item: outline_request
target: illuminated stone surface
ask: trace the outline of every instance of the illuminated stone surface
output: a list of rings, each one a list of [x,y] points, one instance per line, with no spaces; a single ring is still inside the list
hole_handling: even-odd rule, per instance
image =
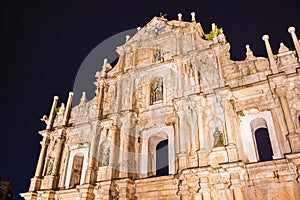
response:
[[[291,51],[282,44],[278,55],[273,55],[268,36],[263,36],[268,54],[268,58],[256,57],[247,44],[246,49],[246,59],[242,61],[231,61],[229,52],[230,46],[223,33],[213,32],[213,40],[205,40],[201,25],[195,21],[195,13],[191,13],[192,22],[184,22],[180,13],[177,20],[169,21],[163,17],[155,17],[132,37],[126,37],[125,44],[117,48],[120,57],[118,63],[113,68],[105,59],[102,71],[96,73],[96,96],[88,102],[84,93],[79,104],[71,108],[73,94],[70,93],[66,107],[57,108],[57,97],[55,97],[49,117],[44,116],[42,120],[47,124],[46,130],[39,132],[43,137],[41,152],[35,175],[31,180],[29,191],[21,194],[26,199],[59,199],[63,200],[94,199],[227,199],[300,199],[298,179],[300,172],[300,107],[299,100],[300,72],[297,51]],[[156,147],[160,142],[167,140],[169,145],[165,146],[168,176],[156,176],[158,160]],[[294,28],[289,28],[296,46],[299,50],[299,44]],[[272,155],[264,155],[267,145]],[[268,139],[262,142],[258,139],[263,135]],[[261,161],[263,157],[270,158],[265,161]],[[215,23],[212,28],[217,31]]]

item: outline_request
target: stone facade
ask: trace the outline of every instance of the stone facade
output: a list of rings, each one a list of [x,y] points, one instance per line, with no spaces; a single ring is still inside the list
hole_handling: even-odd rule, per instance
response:
[[[230,46],[223,33],[213,24],[211,33],[212,39],[205,39],[201,25],[195,21],[195,14],[191,13],[192,22],[183,22],[179,13],[178,20],[169,21],[163,17],[155,17],[132,37],[126,37],[126,43],[116,49],[119,54],[118,63],[113,67],[105,60],[101,71],[96,73],[96,96],[88,102],[84,93],[78,106],[72,107],[73,92],[70,93],[66,106],[57,107],[58,97],[54,97],[52,108],[49,117],[43,116],[47,128],[39,133],[43,136],[40,155],[35,174],[31,181],[29,191],[21,194],[24,199],[60,199],[64,200],[93,199],[251,199],[300,199],[299,175],[300,171],[300,45],[293,27],[289,28],[296,50],[290,50],[282,43],[276,55],[272,52],[267,35],[263,36],[269,58],[255,57],[248,44],[246,48],[246,59],[242,61],[232,61],[229,54]],[[158,168],[162,162],[166,162],[163,173]],[[161,150],[157,147],[164,141],[168,143]]]

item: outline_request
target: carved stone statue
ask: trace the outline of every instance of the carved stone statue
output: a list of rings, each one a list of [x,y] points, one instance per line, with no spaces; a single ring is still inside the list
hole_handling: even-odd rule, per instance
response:
[[[215,127],[215,132],[213,134],[214,139],[214,143],[213,147],[219,147],[224,146],[224,141],[223,134],[219,129],[218,127]]]
[[[108,140],[106,140],[104,144],[104,146],[102,150],[102,163],[101,161],[102,166],[108,166],[109,162],[110,146],[110,141]]]
[[[156,88],[154,89],[152,102],[155,102],[163,99],[162,89],[162,85],[161,87],[160,83],[157,83]]]
[[[157,62],[161,61],[161,52],[159,51],[157,51],[154,55],[155,62]]]
[[[49,175],[53,174],[52,173],[53,168],[54,160],[53,158],[50,158],[47,169],[47,173],[45,174]]]

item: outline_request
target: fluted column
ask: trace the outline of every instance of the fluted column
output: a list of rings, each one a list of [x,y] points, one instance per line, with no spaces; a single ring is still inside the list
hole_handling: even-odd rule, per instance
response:
[[[48,136],[44,136],[43,140],[40,142],[41,146],[41,149],[39,157],[37,166],[35,174],[35,177],[39,177],[38,178],[42,176],[43,169],[44,165],[45,159],[46,154],[49,142],[49,138]]]
[[[298,61],[300,61],[300,46],[299,41],[295,33],[295,29],[294,27],[290,27],[288,30],[289,33],[291,34],[294,45],[298,56]]]
[[[59,138],[58,139],[58,146],[57,144],[56,154],[53,166],[53,169],[51,175],[53,176],[57,176],[58,174],[60,162],[63,148],[65,140],[65,136],[63,132],[62,132]]]
[[[300,152],[300,139],[299,134],[297,134],[295,130],[295,126],[292,118],[288,102],[286,96],[286,92],[284,87],[279,87],[281,88],[276,88],[275,91],[279,98],[284,115],[285,121],[287,125],[288,133],[288,135],[287,136],[290,143],[291,147],[293,153]]]
[[[269,41],[269,36],[267,35],[263,35],[262,39],[265,43],[266,48],[268,57],[269,58],[270,66],[271,69],[273,74],[278,73],[278,68],[277,70],[276,62],[274,58],[274,55],[273,55],[271,47]]]

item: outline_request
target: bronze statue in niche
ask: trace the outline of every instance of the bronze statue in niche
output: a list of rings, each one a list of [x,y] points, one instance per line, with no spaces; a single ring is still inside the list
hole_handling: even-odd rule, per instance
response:
[[[224,146],[224,139],[223,134],[219,129],[218,127],[215,127],[215,132],[213,133],[214,141],[213,147],[219,147]]]
[[[152,104],[155,102],[163,100],[163,88],[162,79],[160,78],[158,78],[154,80],[151,85],[151,100]]]

